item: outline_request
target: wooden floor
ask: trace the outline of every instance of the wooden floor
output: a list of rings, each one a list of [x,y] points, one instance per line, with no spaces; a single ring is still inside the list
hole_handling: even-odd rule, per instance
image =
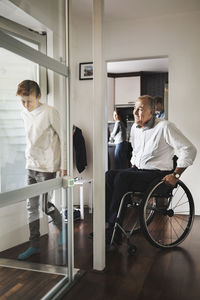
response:
[[[27,299],[32,300],[40,299],[58,282],[63,278],[63,276],[47,274],[11,268],[0,267],[0,299],[4,300],[7,299],[18,300]]]
[[[0,299],[27,300],[39,300],[65,276],[55,274],[50,274],[32,271],[23,270],[12,268],[0,267]],[[75,233],[74,241],[75,247],[75,268],[86,270],[92,270],[92,241],[88,239],[88,235],[92,230],[92,215],[89,215],[87,209],[85,212],[85,221],[76,221],[74,229]],[[33,256],[25,261],[35,264],[46,264],[61,267],[66,267],[67,263],[63,258],[63,248],[58,246],[58,232],[54,225],[50,222],[50,233],[49,237],[46,235],[41,237],[40,246],[41,250],[40,253]],[[25,243],[25,244],[0,252],[0,259],[10,259],[12,265],[12,259],[14,264],[17,259],[18,255],[24,251],[29,247],[29,243]]]
[[[148,299],[159,300],[200,300],[200,241],[199,237],[200,223],[200,218],[196,216],[192,231],[187,239],[177,248],[169,251],[165,251],[155,248],[148,243],[140,233],[135,234],[134,242],[138,250],[134,256],[128,255],[126,245],[124,244],[113,251],[107,252],[106,259],[106,269],[102,272],[96,272],[92,270],[92,241],[88,239],[88,235],[92,230],[92,216],[86,213],[86,217],[84,221],[77,221],[75,224],[75,267],[86,271],[85,274],[67,294],[62,298],[66,300],[75,300],[80,298],[84,300],[130,300],[144,300]],[[4,268],[0,268],[0,299],[28,299],[35,300],[40,299],[50,287],[60,280],[61,276],[32,272],[28,275],[27,271]],[[59,265],[64,265],[58,251],[55,260],[55,249],[53,250],[54,241],[48,242],[48,237],[42,237],[42,245],[41,254],[34,257],[30,261]],[[20,247],[16,247],[0,254],[0,258],[16,258],[21,251]],[[45,250],[48,244],[48,256]]]
[[[149,299],[158,300],[200,300],[200,237],[199,233],[200,229],[200,218],[196,216],[192,231],[185,241],[177,248],[169,251],[161,250],[153,247],[146,241],[141,233],[135,235],[134,242],[137,247],[137,253],[133,256],[128,255],[126,245],[122,245],[119,249],[107,253],[106,260],[106,268],[104,272],[100,273],[90,270],[88,270],[78,283],[62,298],[66,300],[78,299],[101,300],[145,300]],[[90,264],[91,253],[87,252],[89,248],[81,250],[86,253],[84,253],[86,261]],[[81,263],[85,266],[85,262]]]

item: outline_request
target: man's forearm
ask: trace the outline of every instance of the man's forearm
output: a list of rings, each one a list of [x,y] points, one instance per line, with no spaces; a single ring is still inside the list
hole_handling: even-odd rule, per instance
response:
[[[177,168],[174,170],[174,173],[181,175],[186,169],[186,167],[184,168],[175,167]]]

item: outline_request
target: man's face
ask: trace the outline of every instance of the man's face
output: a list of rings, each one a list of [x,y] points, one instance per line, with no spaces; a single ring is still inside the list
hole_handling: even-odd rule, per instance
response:
[[[152,118],[154,114],[154,110],[151,108],[147,99],[137,99],[135,105],[133,113],[134,115],[135,123],[140,126],[143,127],[144,127],[146,122],[147,122]]]
[[[163,110],[163,107],[161,103],[159,101],[156,105],[156,109],[155,110],[159,112]]]
[[[28,96],[21,95],[20,98],[21,96],[22,105],[30,112],[32,111],[40,105],[40,96],[36,97],[35,94],[31,94]]]

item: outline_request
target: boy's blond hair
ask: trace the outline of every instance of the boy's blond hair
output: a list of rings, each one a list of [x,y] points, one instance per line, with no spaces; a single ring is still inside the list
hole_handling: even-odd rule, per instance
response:
[[[18,86],[17,90],[16,95],[23,96],[29,96],[31,94],[35,94],[36,97],[40,96],[41,94],[40,88],[38,84],[37,83],[37,82],[30,80],[26,80],[22,81],[22,82],[18,84]]]

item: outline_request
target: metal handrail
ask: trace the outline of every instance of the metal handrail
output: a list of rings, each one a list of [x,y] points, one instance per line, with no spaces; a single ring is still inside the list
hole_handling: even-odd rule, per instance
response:
[[[54,179],[48,180],[43,182],[34,184],[21,188],[15,190],[2,193],[0,193],[0,208],[15,204],[16,203],[26,200],[26,199],[46,193],[52,190],[61,188],[63,184],[62,182],[62,178],[56,178]]]
[[[15,204],[16,203],[21,202],[29,198],[40,195],[47,192],[61,188],[65,189],[73,186],[73,178],[69,177],[70,176],[66,176],[62,178],[61,177],[44,181],[44,182],[34,184],[21,188],[15,190],[2,193],[0,193],[0,208]]]

